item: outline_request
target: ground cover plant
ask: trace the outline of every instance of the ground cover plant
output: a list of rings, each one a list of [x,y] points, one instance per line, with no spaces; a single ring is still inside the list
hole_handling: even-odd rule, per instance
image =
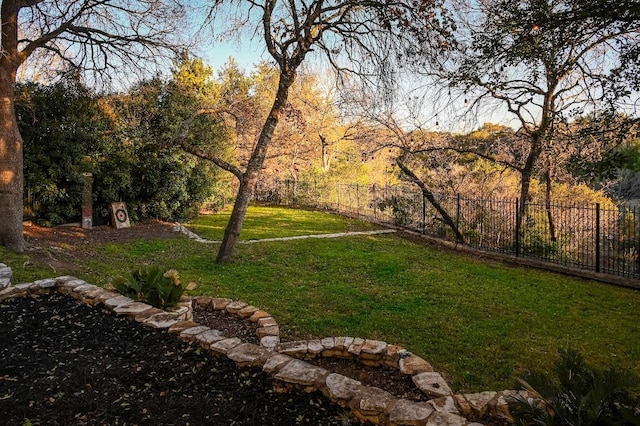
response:
[[[38,263],[33,252],[25,267],[25,258],[9,258],[1,251],[0,257],[13,267],[17,277],[52,276],[52,270],[37,270],[37,265],[63,260],[65,251],[69,260],[57,264],[56,275],[69,273],[96,284],[107,284],[108,277],[122,274],[123,265],[158,265],[178,269],[184,282],[195,282],[199,285],[193,294],[205,294],[240,299],[265,309],[277,318],[287,339],[344,335],[378,339],[401,345],[430,361],[437,370],[445,374],[456,391],[472,392],[516,387],[515,378],[531,371],[551,371],[559,349],[570,347],[580,352],[590,364],[601,368],[612,367],[640,374],[640,324],[637,319],[640,303],[640,292],[537,270],[508,266],[432,247],[397,235],[383,235],[261,243],[239,246],[235,262],[225,265],[215,264],[216,245],[204,245],[183,237],[168,235],[162,238],[73,244],[68,242],[59,249],[49,249]],[[332,217],[332,221],[344,220],[352,230],[358,230],[358,222]],[[269,237],[282,236],[280,227],[273,225]],[[255,207],[249,210],[249,218],[263,210]]]

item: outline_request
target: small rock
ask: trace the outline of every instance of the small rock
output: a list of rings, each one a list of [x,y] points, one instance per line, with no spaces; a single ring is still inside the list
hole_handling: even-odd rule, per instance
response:
[[[211,344],[210,349],[215,352],[225,354],[231,349],[243,343],[239,338],[233,338],[225,339]]]
[[[261,318],[270,317],[270,315],[266,312],[261,310],[257,310],[259,311],[254,312],[249,319],[253,322],[258,322]]]
[[[153,308],[152,306],[144,303],[138,302],[134,302],[128,304],[116,306],[113,310],[117,315],[122,315],[128,317],[134,317],[148,310]]]
[[[307,354],[308,346],[307,341],[297,341],[295,342],[287,342],[281,343],[277,346],[276,346],[275,350],[280,353],[294,356],[298,355],[298,356]]]
[[[399,362],[399,367],[401,372],[408,375],[413,375],[425,372],[433,372],[433,368],[428,362],[421,358],[415,355],[411,354],[411,355],[401,358]]]
[[[210,344],[226,339],[222,332],[218,330],[209,329],[197,335],[196,339],[202,346],[206,348],[210,348]]]
[[[413,376],[412,379],[418,388],[428,395],[437,398],[453,394],[452,391],[444,379],[439,373],[433,372],[425,372]]]
[[[208,330],[212,330],[209,327],[201,325],[199,325],[194,327],[183,330],[179,335],[179,338],[186,341],[194,341],[196,340],[198,335]]]
[[[323,380],[327,373],[327,370],[320,368],[299,360],[294,359],[281,368],[279,372],[274,377],[279,380],[290,383],[306,386],[312,386],[316,385]]]
[[[364,344],[364,339],[360,338],[354,338],[353,342],[348,348],[348,352],[352,354],[357,356],[360,355],[362,348]]]
[[[426,426],[466,426],[468,422],[466,418],[451,413],[441,412],[436,411],[429,417]]]
[[[270,317],[263,317],[265,318],[260,318],[257,322],[259,327],[266,327],[277,326],[278,324],[274,318]]]
[[[227,298],[213,298],[211,301],[213,309],[216,310],[224,310],[228,304],[232,302],[232,300]]]
[[[237,315],[242,318],[248,318],[252,316],[253,314],[259,310],[260,309],[254,306],[247,306],[238,311]]]
[[[324,389],[325,394],[331,399],[335,401],[339,400],[344,401],[349,401],[357,394],[361,386],[361,382],[355,380],[337,373],[330,373],[326,378],[326,386]]]
[[[225,308],[227,312],[231,314],[235,314],[241,310],[242,309],[248,306],[248,304],[244,302],[238,301],[234,301],[236,302],[231,302],[227,304]]]
[[[266,361],[272,352],[260,346],[248,343],[244,343],[227,350],[227,357],[235,362],[240,367],[263,366]]]
[[[133,300],[125,296],[119,295],[120,296],[113,297],[104,301],[104,304],[108,307],[112,309],[119,306],[133,303]]]
[[[280,337],[278,336],[265,336],[260,339],[260,345],[265,348],[271,350],[275,350],[275,349],[280,342]]]
[[[263,337],[270,336],[279,336],[279,327],[277,326],[272,326],[270,327],[261,327],[256,330],[256,334],[259,339],[262,339]]]
[[[324,348],[320,340],[311,340],[309,341],[308,342],[307,349],[307,353],[314,356],[320,354],[324,349]]]
[[[199,326],[199,324],[193,321],[188,320],[188,321],[183,320],[178,322],[169,328],[168,331],[169,333],[178,334],[187,329]]]
[[[263,366],[263,371],[270,374],[276,371],[281,367],[287,363],[293,360],[294,358],[283,354],[275,353],[269,357]]]
[[[423,402],[415,402],[404,399],[400,399],[393,407],[389,415],[389,422],[393,425],[399,425],[416,426],[423,425],[426,420],[434,411],[433,407]]]

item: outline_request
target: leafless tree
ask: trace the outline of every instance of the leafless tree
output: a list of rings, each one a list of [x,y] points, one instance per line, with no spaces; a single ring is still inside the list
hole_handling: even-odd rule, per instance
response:
[[[390,53],[395,41],[409,32],[425,37],[441,34],[442,21],[437,19],[439,0],[395,0],[391,1],[337,0],[289,0],[285,1],[267,0],[229,0],[222,3],[230,10],[236,10],[234,17],[225,16],[226,21],[234,23],[234,31],[237,24],[248,26],[250,32],[263,38],[265,48],[278,67],[279,74],[278,87],[271,108],[256,142],[247,166],[243,171],[234,166],[227,169],[239,180],[239,188],[233,209],[216,262],[226,262],[230,260],[241,231],[247,209],[266,157],[275,130],[286,106],[290,88],[295,80],[297,71],[311,54],[317,53],[341,74],[347,72],[373,81],[379,76],[391,76],[390,67],[393,57]],[[212,13],[213,21],[221,16]]]

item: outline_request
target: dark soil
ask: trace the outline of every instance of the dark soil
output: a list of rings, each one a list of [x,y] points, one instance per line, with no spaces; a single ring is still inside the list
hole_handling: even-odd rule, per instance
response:
[[[234,317],[224,311],[203,309],[197,307],[193,309],[193,320],[198,323],[209,327],[209,328],[221,331],[225,337],[238,337],[244,342],[259,345],[260,343],[256,334],[257,324],[249,321]]]
[[[173,335],[151,329],[60,295],[37,298],[21,298],[0,303],[0,396],[0,411],[3,425],[23,425],[28,421],[34,425],[294,425],[302,424],[323,425],[343,425],[352,421],[349,414],[317,393],[292,392],[284,395],[273,392],[271,378],[259,369],[240,369],[226,358],[213,356],[195,346],[180,341]]]

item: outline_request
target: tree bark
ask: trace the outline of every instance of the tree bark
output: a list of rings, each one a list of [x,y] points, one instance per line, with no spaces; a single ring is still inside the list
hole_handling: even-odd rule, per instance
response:
[[[20,6],[19,2],[6,0],[2,4],[1,12],[2,30],[2,54],[0,58],[0,244],[16,252],[24,252],[25,244],[22,231],[23,211],[23,142],[18,127],[14,111],[15,93],[15,83],[18,68],[23,59],[18,51],[18,13]]]
[[[16,252],[22,252],[25,248],[25,244],[22,231],[23,211],[23,142],[19,132],[14,110],[15,90],[15,81],[16,71],[12,70],[7,73],[5,67],[0,67],[0,244]]]
[[[246,170],[242,176],[231,216],[227,225],[222,243],[216,259],[216,263],[228,263],[231,259],[243,225],[248,206],[250,202],[266,156],[268,147],[270,144],[281,114],[287,104],[288,92],[296,77],[295,70],[287,74],[280,73],[278,89],[274,102],[259,136],[257,144],[253,151]]]
[[[547,216],[549,227],[549,234],[551,242],[556,242],[557,240],[555,223],[552,212],[551,208],[552,192],[552,181],[553,177],[552,166],[549,164],[547,164],[545,174],[545,208]]]

